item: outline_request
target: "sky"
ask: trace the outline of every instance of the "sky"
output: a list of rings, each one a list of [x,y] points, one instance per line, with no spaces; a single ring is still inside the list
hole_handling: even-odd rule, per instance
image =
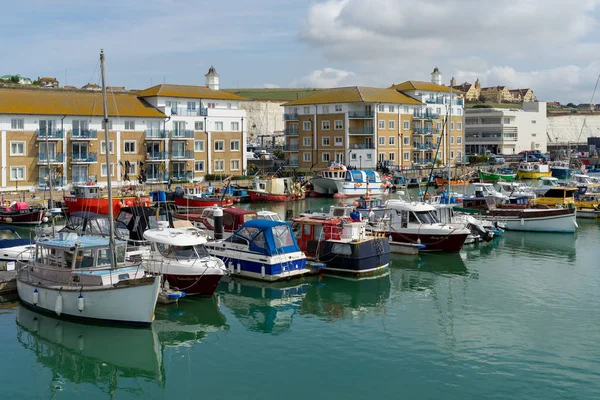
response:
[[[209,66],[214,65],[219,74],[222,88],[253,87],[334,87],[355,85],[385,87],[407,80],[430,80],[430,72],[438,66],[447,85],[453,75],[459,83],[479,78],[483,86],[505,85],[511,88],[532,88],[540,101],[590,102],[600,70],[599,0],[240,0],[205,1],[161,0],[31,0],[18,4],[0,0],[3,17],[0,45],[5,55],[0,63],[0,75],[17,73],[34,79],[43,76],[56,77],[62,85],[80,86],[99,82],[98,61],[100,48],[106,52],[107,85],[139,89],[162,83],[203,85]],[[592,102],[600,103],[600,89]]]

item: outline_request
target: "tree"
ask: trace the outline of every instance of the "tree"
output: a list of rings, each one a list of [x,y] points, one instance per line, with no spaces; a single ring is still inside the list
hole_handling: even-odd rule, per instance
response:
[[[19,76],[15,75],[13,76],[11,76],[10,80],[11,82],[16,84],[20,83],[20,81]]]
[[[568,103],[566,107],[569,108],[577,108],[577,107],[576,105],[572,103]]]
[[[483,103],[484,101],[485,103],[485,98],[483,94],[480,94],[478,98],[479,101]]]

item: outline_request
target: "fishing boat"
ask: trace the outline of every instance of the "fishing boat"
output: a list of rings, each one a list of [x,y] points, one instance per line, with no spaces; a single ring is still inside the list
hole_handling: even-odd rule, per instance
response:
[[[537,196],[543,196],[549,190],[560,186],[558,178],[554,177],[543,177],[539,178],[540,182],[540,186],[534,187],[532,189]]]
[[[552,177],[554,177],[558,179],[565,180],[569,179],[575,170],[571,169],[569,162],[565,161],[555,161],[550,163],[550,168]]]
[[[293,178],[280,178],[273,177],[269,178],[252,180],[250,189],[248,191],[251,201],[264,202],[276,202],[291,201],[303,199],[305,195],[300,183],[294,183]]]
[[[532,204],[539,205],[543,205],[553,207],[566,207],[570,205],[568,204],[574,205],[574,197],[578,190],[577,188],[572,188],[557,186],[552,188],[545,191],[544,195],[538,197],[532,201]]]
[[[374,235],[366,231],[366,222],[351,222],[344,218],[314,218],[310,216],[302,216],[293,220],[292,228],[298,240],[299,247],[309,258],[324,264],[319,271],[358,276],[372,275],[388,267],[390,248],[389,240],[381,234]]]
[[[457,178],[459,179],[453,178],[449,179],[446,177],[435,177],[435,183],[437,186],[448,185],[449,182],[451,186],[452,185],[467,185],[470,183],[468,179],[463,179]]]
[[[227,239],[216,241],[208,242],[206,246],[210,254],[220,258],[224,262],[232,276],[236,276],[266,281],[276,281],[300,277],[310,271],[306,267],[306,257],[299,247],[293,234],[289,223],[280,221],[252,220],[247,222]]]
[[[383,199],[379,198],[366,198],[361,196],[359,199],[354,201],[353,204],[358,212],[363,215],[368,217],[371,211],[373,211],[375,219],[379,219],[383,217],[385,210],[385,203]]]
[[[12,261],[28,259],[33,255],[33,251],[35,248],[34,243],[31,239],[21,238],[17,231],[13,227],[7,226],[0,226],[0,262],[10,262]]]
[[[383,181],[378,172],[367,170],[348,170],[343,166],[333,166],[328,169],[321,172],[319,176],[312,179],[313,191],[321,195],[332,195],[337,198],[368,196],[376,196],[384,194],[388,187],[391,187],[391,183]]]
[[[208,240],[206,235],[195,227],[183,228],[168,228],[168,222],[158,222],[158,228],[145,231],[143,237],[151,243],[151,252],[143,257],[142,266],[148,271],[163,275],[169,284],[170,288],[185,292],[186,295],[197,295],[201,297],[211,297],[214,293],[221,278],[225,275],[226,271],[223,261],[210,255],[204,246]]]
[[[505,182],[513,182],[516,178],[516,174],[512,173],[510,174],[506,174],[495,172],[479,171],[479,182],[495,183],[500,181]]]
[[[522,162],[518,164],[516,171],[517,177],[519,179],[537,179],[543,177],[547,177],[552,176],[548,164],[544,164],[537,162]]]
[[[15,201],[10,204],[6,202],[3,207],[0,207],[0,224],[21,225],[39,225],[43,222],[47,222],[48,218],[45,216],[46,210],[40,207],[30,207],[27,202],[19,202]]]
[[[151,197],[143,194],[145,192],[135,190],[135,188],[125,191],[123,196],[112,197],[110,202],[107,196],[101,194],[103,188],[96,184],[90,184],[86,185],[74,185],[71,195],[67,195],[63,197],[64,201],[69,213],[82,211],[105,215],[109,215],[109,210],[116,217],[122,207],[131,206],[149,206],[151,202]]]
[[[430,204],[418,202],[409,202],[402,200],[390,200],[386,203],[387,209],[384,219],[373,228],[374,232],[383,233],[385,237],[390,237],[395,242],[424,244],[426,248],[419,250],[423,252],[459,252],[471,231],[463,227],[453,227],[439,221],[435,207]]]
[[[227,207],[232,206],[234,202],[233,198],[229,195],[212,194],[208,192],[201,186],[184,186],[181,188],[177,188],[173,195],[174,201],[176,206],[184,208],[201,208],[214,206]]]

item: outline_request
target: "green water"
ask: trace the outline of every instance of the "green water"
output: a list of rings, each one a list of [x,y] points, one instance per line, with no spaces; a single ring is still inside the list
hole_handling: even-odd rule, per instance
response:
[[[0,311],[1,398],[170,399],[178,398],[243,399],[374,398],[441,399],[589,399],[600,398],[600,250],[600,224],[594,221],[578,221],[581,230],[575,235],[507,232],[492,243],[467,247],[457,255],[393,256],[389,274],[380,278],[357,281],[324,276],[270,285],[253,282],[222,282],[214,299],[187,298],[178,305],[157,307],[156,320],[151,329],[131,329],[73,324],[37,315],[15,303],[5,303]],[[310,200],[289,205],[296,212],[329,204],[329,200]],[[283,215],[286,205],[263,205]]]

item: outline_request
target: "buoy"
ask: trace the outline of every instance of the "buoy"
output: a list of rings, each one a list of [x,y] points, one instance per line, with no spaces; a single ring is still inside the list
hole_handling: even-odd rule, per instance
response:
[[[84,299],[82,295],[81,294],[78,296],[77,303],[78,311],[81,312],[84,310]]]
[[[12,219],[11,217],[7,217],[5,220],[6,223],[10,224],[12,223]]]
[[[47,223],[49,220],[49,218],[45,216],[42,218],[42,222],[45,223]]]
[[[33,305],[37,306],[37,305],[39,301],[39,293],[37,289],[35,289],[33,293],[33,295],[32,299]]]
[[[261,267],[261,277],[264,278],[265,278],[265,267],[263,264]]]
[[[55,307],[55,311],[58,316],[60,316],[62,312],[63,302],[62,295],[59,293],[56,299]]]

